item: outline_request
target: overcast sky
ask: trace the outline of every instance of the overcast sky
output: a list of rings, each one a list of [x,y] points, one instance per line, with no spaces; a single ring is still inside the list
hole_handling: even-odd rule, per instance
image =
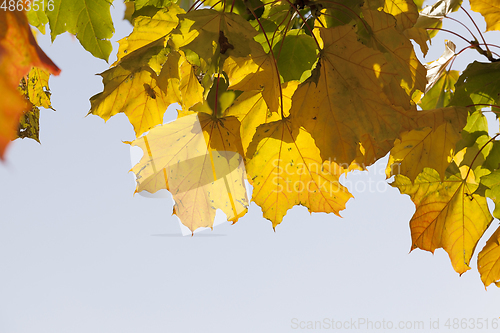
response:
[[[401,320],[409,329],[400,331],[421,332],[430,330],[430,320],[434,321],[434,332],[451,332],[445,324],[447,319],[482,318],[484,324],[500,316],[500,290],[493,286],[485,291],[476,268],[477,252],[471,263],[473,268],[461,277],[454,272],[447,254],[440,248],[434,255],[417,249],[409,254],[411,242],[408,223],[415,209],[409,197],[386,185],[383,173],[384,163],[377,163],[367,172],[348,175],[349,187],[354,196],[340,218],[332,214],[309,214],[304,207],[293,208],[274,232],[258,206],[251,204],[248,214],[233,225],[226,223],[194,237],[183,237],[169,199],[134,196],[135,183],[131,168],[130,148],[121,141],[134,140],[134,131],[124,115],[116,116],[106,123],[97,116],[85,116],[90,108],[89,98],[102,90],[101,77],[93,75],[107,69],[109,65],[86,52],[75,38],[64,33],[51,45],[48,36],[40,36],[40,45],[62,70],[61,76],[51,78],[52,104],[57,111],[41,110],[41,145],[31,140],[17,140],[9,148],[5,163],[0,165],[0,333],[94,333],[260,332],[285,332],[304,331],[308,321],[321,321],[324,330],[330,320],[353,321],[361,330],[359,318],[397,327]],[[113,42],[131,33],[131,25],[121,20],[123,7],[117,0],[113,12],[116,30]],[[434,61],[444,50],[443,38],[453,39],[459,51],[463,44],[452,36],[441,33],[434,41],[435,51],[426,59]],[[462,69],[475,53],[469,50],[455,62],[455,69]],[[476,249],[481,249],[499,222],[495,220]],[[488,40],[498,43],[500,34],[490,34]],[[481,16],[474,15],[482,30],[484,26]],[[423,330],[414,329],[418,321],[424,322]],[[462,14],[455,16],[471,26]],[[174,112],[170,112],[165,120],[174,119]]]

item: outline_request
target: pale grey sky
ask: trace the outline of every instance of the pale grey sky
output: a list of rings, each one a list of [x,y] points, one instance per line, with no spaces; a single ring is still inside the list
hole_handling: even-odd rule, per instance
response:
[[[434,255],[417,249],[409,254],[410,244],[409,221],[415,209],[409,197],[383,184],[383,163],[375,164],[371,173],[358,173],[348,176],[354,196],[340,218],[332,214],[309,214],[303,206],[291,210],[274,233],[269,221],[263,219],[261,209],[252,203],[248,214],[234,225],[225,222],[210,232],[203,232],[193,237],[182,237],[168,200],[134,196],[134,177],[130,172],[130,148],[121,141],[134,139],[132,127],[122,114],[105,123],[96,116],[85,117],[90,107],[89,98],[102,90],[101,77],[93,75],[105,70],[109,65],[85,52],[75,39],[66,34],[58,37],[53,45],[42,35],[39,43],[62,70],[62,75],[51,79],[52,103],[57,112],[41,110],[41,144],[28,140],[17,140],[8,150],[6,163],[0,165],[0,333],[83,333],[274,332],[317,331],[300,329],[307,321],[352,320],[391,321],[395,327],[401,321],[424,321],[424,329],[393,330],[413,332],[429,331],[430,320],[439,320],[439,328],[432,332],[451,332],[445,325],[447,318],[480,318],[491,321],[499,317],[500,290],[494,286],[485,291],[476,268],[476,255],[472,261],[472,270],[460,277],[455,273],[445,252],[440,248]],[[128,34],[132,27],[122,20],[123,6],[117,1],[113,12],[116,30],[114,41]],[[452,36],[441,33],[433,42],[436,49],[427,59],[434,60],[444,51],[443,37],[455,41],[459,50],[463,44]],[[499,222],[495,220],[477,249],[481,248]],[[466,63],[459,58],[454,69],[463,69]],[[492,35],[488,40],[498,43],[500,34]],[[368,191],[369,181],[380,189]]]

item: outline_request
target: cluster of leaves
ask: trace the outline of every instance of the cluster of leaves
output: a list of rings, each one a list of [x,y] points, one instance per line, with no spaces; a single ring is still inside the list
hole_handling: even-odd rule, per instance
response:
[[[170,190],[175,202],[174,212],[190,230],[212,226],[216,210],[221,209],[233,224],[247,212],[248,200],[244,183],[247,179],[253,187],[252,198],[275,227],[281,223],[287,211],[295,205],[304,205],[311,212],[339,213],[352,196],[338,180],[341,174],[354,170],[362,170],[390,152],[387,177],[395,176],[392,185],[411,197],[417,209],[410,222],[412,247],[430,251],[441,247],[449,254],[453,267],[460,275],[468,270],[476,245],[493,219],[487,206],[487,196],[495,202],[494,216],[500,218],[500,154],[498,136],[490,137],[484,112],[500,110],[500,61],[483,39],[467,41],[468,46],[487,58],[487,63],[474,62],[461,74],[448,68],[456,56],[454,43],[449,42],[444,56],[425,66],[418,60],[410,39],[414,40],[425,55],[430,40],[441,27],[442,20],[460,7],[460,0],[443,0],[422,9],[422,1],[402,0],[198,0],[187,8],[186,3],[167,0],[137,0],[128,2],[126,16],[134,26],[133,32],[120,43],[116,62],[103,74],[104,91],[91,98],[91,113],[106,119],[123,112],[134,128],[137,139],[129,143],[142,148],[144,156],[132,170],[137,176],[137,191]],[[54,13],[28,14],[31,24],[43,30],[49,22],[53,38],[63,31],[74,33],[85,48],[97,57],[107,59],[111,48],[109,41],[113,30],[107,0],[79,2],[56,0]],[[500,280],[500,232],[498,228],[478,255],[478,268],[485,286]],[[489,30],[500,29],[500,7],[493,1],[471,0],[471,8],[483,14]],[[165,109],[174,102],[180,105],[177,121],[163,125]]]

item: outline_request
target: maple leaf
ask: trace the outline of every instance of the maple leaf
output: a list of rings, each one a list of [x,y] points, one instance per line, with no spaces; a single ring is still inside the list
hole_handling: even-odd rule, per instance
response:
[[[395,71],[382,53],[359,42],[352,26],[341,26],[327,29],[319,28],[324,45],[319,61],[310,78],[301,84],[292,98],[291,116],[312,135],[324,159],[330,158],[338,163],[349,165],[356,157],[359,141],[364,134],[369,135],[378,142],[395,139],[400,132],[404,109],[411,109],[408,96],[394,79]]]
[[[163,122],[163,115],[169,104],[176,101],[174,93],[169,93],[159,87],[158,76],[148,65],[150,58],[150,49],[137,51],[127,56],[116,66],[100,74],[103,78],[104,90],[90,99],[91,103],[91,110],[88,112],[97,115],[107,121],[110,117],[122,112],[126,114],[137,135],[141,134],[155,126]],[[163,41],[159,40],[156,44],[154,55],[163,50]]]
[[[343,170],[335,162],[323,161],[320,155],[319,149],[315,147],[314,140],[309,133],[293,124],[289,118],[264,124],[258,127],[246,155],[246,166],[249,179],[254,188],[252,196],[252,200],[262,208],[263,216],[271,221],[274,229],[281,222],[288,209],[300,204],[306,206],[310,212],[319,212],[334,213],[340,216],[339,212],[345,208],[345,204],[352,196],[345,187],[341,185],[338,179]]]
[[[114,33],[114,29],[110,13],[111,0],[54,0],[52,11],[46,6],[45,11],[48,18],[51,29],[51,36],[53,41],[58,35],[67,31],[75,35],[85,49],[96,57],[107,61],[112,50],[112,46],[109,40]]]
[[[416,117],[416,129],[401,133],[401,139],[396,139],[392,148],[391,153],[386,171],[387,177],[397,174],[402,174],[413,180],[427,167],[434,169],[438,172],[442,179],[449,164],[453,158],[456,144],[461,138],[461,130],[465,126],[467,117],[467,109],[458,107],[446,108],[417,112]]]
[[[470,269],[469,263],[477,243],[493,219],[488,210],[486,198],[474,193],[478,187],[478,183],[474,180],[474,172],[464,165],[458,174],[452,175],[441,181],[440,175],[434,169],[426,168],[419,174],[413,183],[405,175],[396,175],[395,180],[391,185],[398,188],[402,194],[409,194],[417,209],[410,222],[412,241],[412,250],[418,248],[432,252],[436,249],[442,247],[448,254],[454,269],[457,273],[461,274]]]
[[[479,272],[481,276],[481,280],[486,287],[493,283],[498,287],[500,287],[500,228],[497,228],[495,232],[492,235],[487,241],[485,246],[478,255],[478,260],[477,264]]]
[[[193,67],[186,59],[182,52],[170,52],[165,46],[165,35],[148,44],[138,48],[125,56],[113,67],[99,75],[103,76],[104,91],[92,97],[90,113],[98,115],[106,121],[112,116],[122,112],[126,114],[135,131],[138,136],[155,126],[163,122],[163,115],[169,105],[176,102],[188,108],[202,100],[203,89],[196,78]]]
[[[28,23],[25,12],[16,12],[0,11],[0,92],[3,102],[0,108],[0,158],[3,158],[7,146],[10,141],[16,138],[20,118],[24,111],[29,109],[18,89],[19,82],[31,69],[34,66],[44,69],[55,75],[59,74],[60,70],[47,56],[40,48],[36,42]]]
[[[487,27],[486,31],[496,30],[500,30],[500,0],[470,0],[470,5],[472,10],[481,13],[486,21]]]
[[[144,190],[153,193],[161,189],[168,189],[172,194],[175,203],[174,212],[180,219],[182,223],[193,231],[200,227],[212,227],[217,209],[221,209],[226,215],[228,220],[234,223],[246,213],[248,204],[244,182],[245,176],[241,144],[239,140],[239,121],[234,117],[215,118],[211,115],[202,112],[185,115],[170,123],[155,127],[146,135],[132,142],[132,146],[139,146],[144,152],[143,159],[131,170],[136,174],[138,183],[136,192]]]

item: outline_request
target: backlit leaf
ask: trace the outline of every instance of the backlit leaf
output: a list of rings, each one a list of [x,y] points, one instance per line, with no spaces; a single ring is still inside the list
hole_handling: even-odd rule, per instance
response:
[[[412,249],[418,248],[432,252],[438,248],[443,248],[448,254],[455,271],[461,274],[470,269],[469,264],[477,243],[493,219],[489,212],[486,199],[474,193],[478,186],[474,179],[474,174],[471,170],[467,176],[468,166],[463,166],[459,174],[448,177],[442,182],[440,176],[435,170],[427,168],[417,177],[413,183],[406,177],[398,174],[391,185],[398,188],[402,194],[409,194],[416,207],[416,211],[410,222],[412,241]]]
[[[339,176],[343,171],[336,163],[322,160],[319,151],[315,146],[312,136],[303,129],[296,130],[290,120],[286,118],[259,126],[247,152],[247,171],[249,179],[254,188],[252,196],[252,200],[262,208],[264,217],[270,220],[275,228],[281,222],[283,217],[289,209],[296,205],[306,206],[310,212],[319,212],[334,213],[340,216],[339,212],[345,208],[345,204],[352,196],[345,187],[340,184],[338,180]]]
[[[89,113],[95,114],[107,121],[110,117],[122,112],[126,114],[134,128],[137,135],[141,134],[155,126],[163,122],[163,115],[168,106],[172,103],[178,101],[179,93],[174,90],[161,89],[157,74],[147,65],[150,59],[154,54],[163,50],[163,41],[159,40],[156,44],[155,48],[142,49],[127,56],[117,65],[100,74],[103,78],[104,90],[91,98],[91,109]],[[166,79],[163,82],[167,83]]]

